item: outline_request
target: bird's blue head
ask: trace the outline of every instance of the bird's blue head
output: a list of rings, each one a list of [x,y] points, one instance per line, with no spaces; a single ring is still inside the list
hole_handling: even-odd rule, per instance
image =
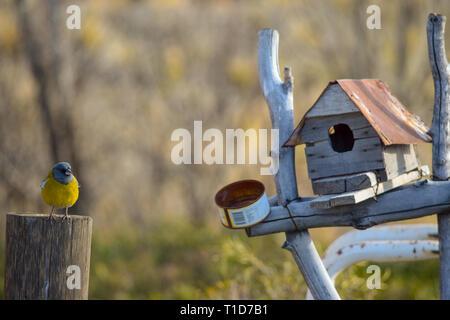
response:
[[[66,162],[60,162],[56,164],[55,164],[53,168],[53,178],[59,182],[65,184],[67,184],[73,181],[74,177],[72,173],[70,164]]]

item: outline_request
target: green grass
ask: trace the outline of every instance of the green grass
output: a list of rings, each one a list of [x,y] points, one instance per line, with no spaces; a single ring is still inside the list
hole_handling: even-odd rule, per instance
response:
[[[90,299],[304,299],[306,292],[306,287],[302,277],[290,253],[280,248],[285,238],[282,234],[248,239],[244,232],[206,226],[195,226],[181,222],[167,220],[155,224],[140,226],[124,226],[117,230],[94,230],[92,249],[90,281]],[[438,260],[428,261],[393,263],[375,263],[381,267],[381,289],[369,290],[366,285],[367,276],[371,276],[366,271],[371,262],[362,262],[344,271],[337,279],[337,288],[343,299],[438,299]],[[4,242],[1,241],[0,280],[3,284],[4,270]],[[0,297],[3,297],[3,285],[0,286]],[[322,245],[318,243],[319,252],[323,251]]]

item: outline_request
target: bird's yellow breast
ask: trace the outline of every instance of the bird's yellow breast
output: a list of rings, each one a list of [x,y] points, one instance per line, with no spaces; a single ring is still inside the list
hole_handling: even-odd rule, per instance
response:
[[[59,207],[70,207],[74,205],[78,198],[79,194],[79,188],[77,180],[75,177],[71,182],[67,184],[63,184],[54,179],[53,175],[51,170],[47,177],[47,181],[44,182],[41,192],[43,200],[49,205]]]

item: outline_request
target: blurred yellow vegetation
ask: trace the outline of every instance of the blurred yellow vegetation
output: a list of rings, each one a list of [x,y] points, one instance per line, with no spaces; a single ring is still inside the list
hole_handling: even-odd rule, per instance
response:
[[[247,87],[252,84],[253,80],[257,80],[256,66],[255,61],[256,60],[242,57],[235,57],[228,62],[226,71],[228,76],[233,83],[243,88]]]
[[[0,46],[1,50],[6,52],[10,54],[14,53],[17,48],[19,41],[19,35],[17,29],[16,24],[12,16],[4,11],[0,11]]]
[[[190,0],[151,0],[150,2],[159,8],[164,9],[178,8],[184,6],[188,5],[190,2]]]
[[[175,46],[171,46],[164,49],[164,60],[165,62],[167,79],[172,82],[177,81],[184,75],[185,67],[184,68],[185,61],[183,52],[181,48]]]
[[[318,38],[313,29],[307,25],[306,25],[300,21],[296,20],[295,20],[291,22],[291,26],[290,31],[295,39],[300,42],[310,46],[313,48],[318,48],[320,45],[320,38]]]
[[[89,14],[88,16],[83,18],[83,26],[81,29],[81,37],[87,49],[93,50],[98,48],[103,40],[105,39],[103,34],[102,34],[100,26],[98,24],[98,18]]]

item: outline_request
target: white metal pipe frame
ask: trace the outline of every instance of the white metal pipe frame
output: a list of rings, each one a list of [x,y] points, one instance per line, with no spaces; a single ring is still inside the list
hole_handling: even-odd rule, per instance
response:
[[[346,233],[337,239],[328,247],[323,256],[323,263],[333,283],[338,275],[345,269],[355,263],[368,260],[376,262],[403,261],[410,261],[431,259],[435,259],[439,257],[439,252],[438,231],[437,225],[429,224],[412,224],[410,225],[393,225],[376,227],[366,230],[356,230]],[[306,298],[309,300],[313,299],[310,291],[308,290]]]

